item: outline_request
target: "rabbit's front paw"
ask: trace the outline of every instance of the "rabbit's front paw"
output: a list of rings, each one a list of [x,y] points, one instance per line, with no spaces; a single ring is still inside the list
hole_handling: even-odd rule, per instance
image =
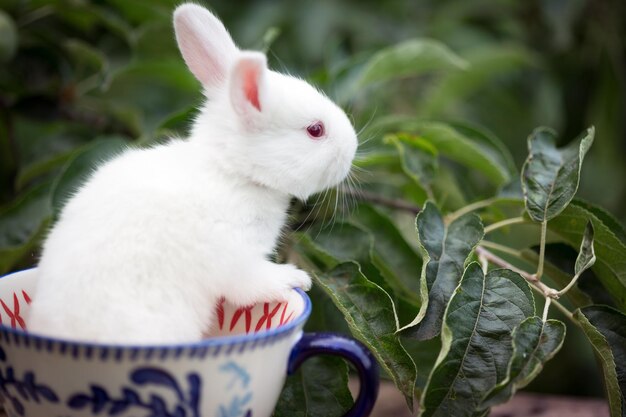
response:
[[[243,274],[239,277],[249,279],[241,279],[234,285],[226,285],[222,294],[231,302],[243,306],[252,305],[259,302],[276,301],[288,300],[292,297],[294,288],[300,288],[306,291],[311,288],[311,278],[307,273],[290,264],[277,264],[267,261],[265,261],[250,269],[250,274]]]
[[[280,300],[285,300],[289,299],[294,288],[300,288],[306,291],[311,288],[311,278],[307,273],[289,264],[272,264],[272,273],[268,276],[263,284],[267,299]]]
[[[304,290],[304,291],[308,291],[311,287],[312,283],[310,276],[306,272],[299,269],[290,265],[284,265],[291,267],[288,275],[289,277],[287,280],[288,286],[291,288],[300,288]]]

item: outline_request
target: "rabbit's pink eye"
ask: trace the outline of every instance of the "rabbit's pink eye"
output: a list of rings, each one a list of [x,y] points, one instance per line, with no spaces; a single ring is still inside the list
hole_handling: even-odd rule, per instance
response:
[[[317,122],[307,127],[307,132],[311,138],[319,138],[323,136],[325,132],[324,126],[322,122]]]

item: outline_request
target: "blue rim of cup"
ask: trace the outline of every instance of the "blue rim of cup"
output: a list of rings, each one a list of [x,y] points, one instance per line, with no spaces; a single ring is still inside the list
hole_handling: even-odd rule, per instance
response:
[[[194,342],[155,344],[123,344],[90,342],[76,339],[67,339],[51,337],[5,326],[0,324],[0,333],[4,334],[6,339],[9,334],[15,339],[21,338],[27,341],[33,340],[37,344],[59,344],[90,349],[115,349],[148,350],[191,349],[242,345],[252,343],[257,344],[283,338],[304,325],[311,313],[312,307],[310,299],[301,288],[293,288],[302,297],[304,304],[304,309],[294,320],[276,328],[247,334],[241,334],[230,336],[218,336],[199,340]],[[0,276],[0,280],[30,270],[27,269]]]

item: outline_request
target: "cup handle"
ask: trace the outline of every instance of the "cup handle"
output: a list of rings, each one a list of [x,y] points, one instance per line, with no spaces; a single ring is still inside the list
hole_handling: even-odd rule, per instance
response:
[[[314,355],[325,354],[342,357],[352,363],[357,370],[360,382],[360,391],[353,407],[343,417],[367,417],[371,412],[378,394],[379,384],[379,371],[377,363],[370,351],[363,345],[354,339],[331,333],[305,333],[299,341],[293,347],[289,358],[287,370],[288,375],[292,375],[303,362]]]

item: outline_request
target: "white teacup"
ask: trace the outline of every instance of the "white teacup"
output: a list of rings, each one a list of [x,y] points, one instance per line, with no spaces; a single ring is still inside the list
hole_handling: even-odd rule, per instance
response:
[[[282,302],[263,303],[240,309],[223,302],[218,308],[218,328],[214,335],[197,343],[135,346],[95,344],[72,340],[61,340],[26,332],[25,321],[36,279],[35,269],[30,269],[5,276],[0,281],[0,395],[8,417],[81,417],[85,416],[152,417],[269,417],[276,404],[287,374],[292,372],[308,357],[318,354],[329,354],[343,357],[355,365],[361,381],[361,389],[354,406],[346,416],[368,416],[374,404],[378,390],[378,368],[369,351],[355,340],[332,334],[303,334],[302,329],[311,312],[311,301],[299,288],[293,291],[289,300]]]

